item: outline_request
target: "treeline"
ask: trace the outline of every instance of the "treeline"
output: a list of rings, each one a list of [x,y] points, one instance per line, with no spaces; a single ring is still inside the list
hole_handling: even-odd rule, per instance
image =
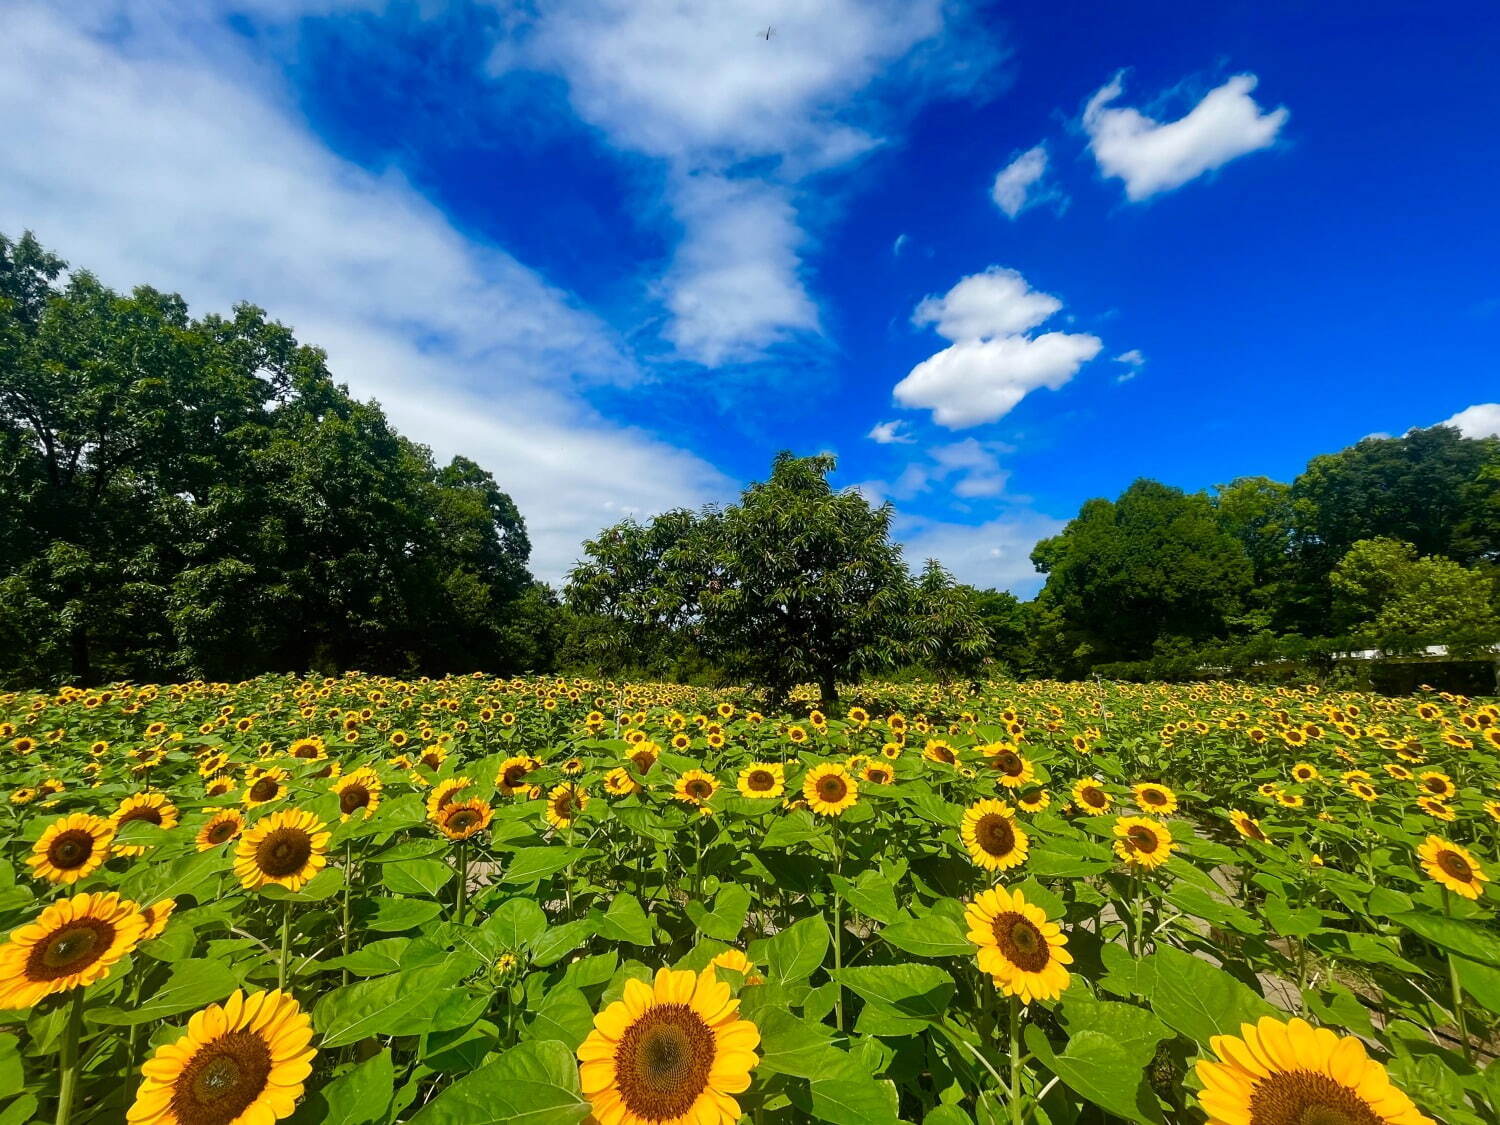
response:
[[[530,549],[522,516],[488,472],[462,457],[438,467],[427,450],[395,433],[376,404],[358,402],[330,378],[322,350],[303,345],[256,307],[237,305],[231,317],[191,317],[182,298],[145,287],[121,295],[48,253],[29,234],[15,242],[0,236],[0,631],[0,683],[21,684],[199,677],[233,681],[267,670],[510,671],[550,664],[548,627],[533,627],[553,601],[526,570]]]

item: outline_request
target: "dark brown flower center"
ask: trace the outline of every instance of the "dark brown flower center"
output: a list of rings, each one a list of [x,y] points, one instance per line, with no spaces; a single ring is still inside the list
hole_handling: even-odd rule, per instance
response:
[[[265,1089],[273,1064],[269,1047],[261,1036],[251,1031],[242,1030],[226,1033],[200,1047],[173,1082],[170,1107],[180,1125],[227,1125],[253,1104]]]
[[[992,931],[1000,951],[1007,960],[1025,972],[1040,972],[1050,960],[1050,949],[1044,936],[1034,923],[1021,914],[1013,911],[999,914],[994,920]]]
[[[276,797],[280,791],[280,783],[272,777],[261,777],[250,787],[249,794],[251,799],[258,802],[266,802]]]
[[[442,756],[435,752],[428,752],[423,755],[421,760],[424,765],[430,768],[437,769],[442,763]]]
[[[479,824],[481,817],[478,811],[468,807],[455,810],[448,815],[446,824],[450,831],[460,834],[465,834],[471,831]]]
[[[1080,790],[1080,801],[1092,808],[1104,808],[1107,801],[1106,794],[1099,788],[1092,786],[1087,786]]]
[[[256,864],[263,873],[273,878],[283,878],[301,871],[312,854],[312,843],[310,835],[303,829],[295,827],[281,827],[272,831],[260,842],[255,854]]]
[[[114,940],[116,929],[113,924],[101,918],[85,917],[64,924],[43,940],[32,946],[27,960],[25,974],[29,981],[51,981],[82,972],[103,956]]]
[[[1149,854],[1154,853],[1158,846],[1158,839],[1154,832],[1143,826],[1137,825],[1130,828],[1127,839],[1135,850]]]
[[[220,844],[229,839],[236,834],[237,828],[236,822],[227,819],[211,823],[206,832],[206,837],[212,844]]]
[[[1005,751],[996,756],[994,763],[997,769],[1009,776],[1018,776],[1024,772],[1025,761],[1016,753],[1009,751]]]
[[[1453,851],[1443,850],[1438,853],[1437,864],[1447,875],[1460,882],[1469,882],[1473,880],[1473,868],[1463,857]]]
[[[369,805],[371,798],[369,790],[363,784],[355,783],[345,787],[340,791],[339,798],[340,811],[343,815],[348,815]]]
[[[528,771],[524,764],[517,764],[506,768],[502,775],[502,784],[510,788],[519,787],[524,780]]]
[[[1428,791],[1435,795],[1440,796],[1444,795],[1447,790],[1447,784],[1442,778],[1430,778],[1424,779],[1424,784]]]
[[[1167,803],[1166,795],[1162,791],[1153,789],[1147,789],[1142,792],[1141,797],[1143,803],[1151,805],[1163,805]]]
[[[162,814],[157,808],[150,806],[140,806],[130,810],[121,816],[118,823],[122,825],[131,821],[141,821],[160,826],[163,822]]]
[[[767,791],[773,788],[775,781],[774,776],[769,770],[754,770],[748,775],[747,784],[750,789],[759,792]]]
[[[1260,841],[1266,840],[1264,833],[1256,821],[1248,817],[1243,817],[1240,823],[1242,831],[1248,837]]]
[[[835,804],[845,800],[849,789],[843,778],[837,775],[827,775],[819,779],[817,786],[817,791],[820,799],[826,803]]]
[[[1010,818],[997,813],[987,813],[976,822],[974,833],[976,842],[981,849],[992,856],[1002,858],[1008,855],[1014,850],[1016,843],[1015,830]]]
[[[575,801],[572,793],[564,793],[553,799],[553,812],[558,818],[565,819],[571,818],[574,814],[575,808]]]
[[[96,842],[95,838],[88,830],[75,828],[60,833],[49,845],[46,858],[55,867],[61,870],[71,870],[85,865],[92,856]]]
[[[315,745],[309,744],[300,744],[293,751],[293,755],[300,759],[317,759],[319,748]]]
[[[712,1031],[698,1014],[685,1004],[655,1005],[628,1027],[615,1052],[617,1081],[622,1101],[630,1111],[649,1122],[672,1120],[686,1115],[707,1085],[715,1057],[715,1039]]]
[[[1383,1118],[1357,1092],[1326,1075],[1304,1070],[1275,1072],[1257,1084],[1250,1098],[1250,1125],[1379,1125]]]
[[[706,799],[712,795],[712,786],[706,781],[699,779],[695,779],[688,782],[685,788],[687,795],[696,799]]]

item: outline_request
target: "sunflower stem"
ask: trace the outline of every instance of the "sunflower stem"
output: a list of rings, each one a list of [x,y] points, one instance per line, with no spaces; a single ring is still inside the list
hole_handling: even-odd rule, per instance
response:
[[[341,916],[341,946],[343,958],[348,958],[351,952],[351,891],[350,884],[353,877],[352,855],[353,847],[352,841],[346,841],[345,853],[344,885],[342,891]],[[346,967],[342,972],[342,984],[348,986],[350,975]]]
[[[1012,994],[1009,998],[1009,1040],[1010,1056],[1009,1079],[1009,1099],[1012,1125],[1022,1125],[1024,1115],[1021,1100],[1021,1074],[1025,1064],[1025,1053],[1020,1034],[1020,1020],[1021,1002],[1019,996]]]
[[[842,949],[841,896],[837,882],[832,884],[832,905],[833,923],[832,942],[835,973],[835,1010],[837,1031],[843,1033],[845,1025],[844,1018],[843,989],[841,976],[842,964]],[[842,876],[842,852],[838,822],[836,818],[831,827],[835,866],[835,875]]]
[[[1454,953],[1448,952],[1447,960],[1452,1003],[1462,1050],[1466,1062],[1473,1067],[1473,1057],[1467,1027],[1464,1005],[1464,998]],[[1444,886],[1442,893],[1445,915],[1452,917],[1450,891]]]
[[[278,989],[284,992],[288,986],[288,972],[290,956],[290,924],[291,904],[289,899],[283,902],[283,914],[281,928],[281,943],[278,967]]]
[[[56,1120],[56,1125],[68,1125],[71,1119],[80,1077],[79,1048],[84,998],[84,987],[74,987],[70,998],[66,1024],[60,1052],[60,1084]]]
[[[468,865],[468,851],[466,841],[460,841],[457,846],[457,866],[458,882],[456,890],[455,916],[458,924],[462,925],[465,919],[467,899]]]

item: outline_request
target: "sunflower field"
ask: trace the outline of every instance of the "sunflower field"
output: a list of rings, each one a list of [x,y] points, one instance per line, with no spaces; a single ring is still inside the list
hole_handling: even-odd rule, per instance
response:
[[[1431,691],[1409,699],[1222,684],[1183,686],[1051,683],[867,685],[833,715],[794,695],[787,713],[759,714],[753,694],[654,684],[473,677],[412,681],[353,675],[0,694],[0,928],[0,1125],[41,1121],[197,1125],[312,1124],[729,1125],[734,1122],[939,1125],[1210,1122],[1226,1125],[1482,1125],[1500,1109],[1500,936],[1490,875],[1500,840],[1500,707]]]

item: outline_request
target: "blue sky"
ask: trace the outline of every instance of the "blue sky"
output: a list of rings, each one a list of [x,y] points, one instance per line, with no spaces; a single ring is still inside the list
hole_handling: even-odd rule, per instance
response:
[[[335,374],[443,457],[463,451],[493,469],[532,525],[538,574],[557,580],[586,536],[624,515],[729,498],[781,448],[838,453],[840,482],[892,503],[913,563],[931,553],[977,584],[1034,590],[1028,551],[1093,495],[1114,495],[1140,475],[1195,489],[1254,473],[1290,479],[1313,454],[1455,417],[1470,434],[1500,430],[1500,226],[1493,213],[1500,156],[1493,63],[1500,13],[1492,4],[1290,3],[1073,5],[925,0],[534,0],[526,5],[300,0],[15,2],[0,9],[0,108],[18,128],[0,156],[0,231],[26,229],[116,286],[144,282],[181,291],[200,313],[252,299],[329,352]]]

